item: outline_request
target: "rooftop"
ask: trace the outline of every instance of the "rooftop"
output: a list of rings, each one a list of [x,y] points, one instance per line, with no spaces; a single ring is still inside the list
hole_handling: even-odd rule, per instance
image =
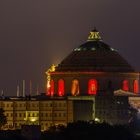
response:
[[[86,42],[73,50],[56,68],[56,71],[62,72],[73,71],[89,71],[108,72],[133,72],[135,71],[132,66],[128,64],[128,63],[116,50],[105,43],[103,42],[99,33],[96,29],[95,29],[91,31]]]

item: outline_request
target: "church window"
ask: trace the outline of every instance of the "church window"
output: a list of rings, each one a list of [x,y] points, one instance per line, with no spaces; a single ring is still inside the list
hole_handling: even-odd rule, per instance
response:
[[[95,79],[91,79],[90,81],[89,79],[88,86],[88,94],[92,95],[90,94],[96,94],[97,92],[97,81]]]
[[[50,85],[50,96],[54,96],[54,80],[51,80]]]
[[[62,79],[61,78],[58,82],[58,96],[64,96],[64,80]]]
[[[75,78],[72,82],[71,94],[74,96],[80,95],[79,94],[79,81],[76,79]]]
[[[133,87],[133,91],[134,93],[138,93],[138,80],[134,80]]]
[[[54,96],[54,80],[50,80],[46,82],[48,83],[47,84],[46,95],[50,96]]]
[[[123,89],[124,91],[128,91],[129,89],[129,85],[128,80],[124,80],[123,83]]]

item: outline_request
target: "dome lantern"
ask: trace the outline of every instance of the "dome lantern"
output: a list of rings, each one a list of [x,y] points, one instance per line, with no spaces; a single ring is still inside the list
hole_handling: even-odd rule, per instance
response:
[[[88,37],[88,40],[86,41],[101,41],[102,40],[100,34],[96,29],[95,27],[95,29],[91,31]]]

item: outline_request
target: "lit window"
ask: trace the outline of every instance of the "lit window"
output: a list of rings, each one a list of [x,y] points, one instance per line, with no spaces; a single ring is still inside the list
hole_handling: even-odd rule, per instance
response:
[[[123,89],[124,91],[128,91],[129,89],[128,80],[124,80],[123,83]]]
[[[134,80],[133,87],[133,91],[134,93],[138,93],[138,81],[136,80]]]
[[[48,80],[47,82],[46,91],[46,95],[49,96],[53,96],[54,94],[54,81],[52,80]]]
[[[72,81],[72,83],[71,94],[74,96],[79,95],[79,81],[75,79],[75,80]]]
[[[51,84],[50,86],[50,81],[47,81],[46,90],[46,95],[49,96],[50,96],[50,90]]]
[[[58,82],[58,96],[64,96],[64,80],[62,79],[61,78]]]
[[[91,79],[90,81],[89,79],[88,86],[88,94],[96,94],[97,92],[97,81],[95,79]]]
[[[55,81],[51,80],[50,85],[50,96],[54,96],[54,82]]]
[[[47,96],[53,96],[54,94],[54,81],[52,79],[51,81],[47,83]]]

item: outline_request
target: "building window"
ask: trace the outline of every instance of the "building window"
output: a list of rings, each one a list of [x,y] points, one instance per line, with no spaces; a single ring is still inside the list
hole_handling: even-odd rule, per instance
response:
[[[17,127],[17,123],[14,123],[14,126]]]
[[[46,112],[46,117],[48,117],[48,114]]]
[[[123,89],[124,91],[128,91],[129,89],[128,80],[124,80],[123,83]]]
[[[57,113],[54,113],[54,117],[57,117]]]
[[[61,107],[61,103],[59,103],[59,107]]]
[[[74,96],[80,95],[79,94],[79,81],[76,79],[75,78],[72,82],[71,94]]]
[[[133,87],[133,91],[134,93],[138,93],[138,80],[134,80]]]
[[[52,107],[52,103],[50,103],[50,107]]]
[[[52,113],[50,113],[50,117],[52,117]]]
[[[91,79],[90,81],[89,79],[88,86],[88,94],[96,94],[97,92],[97,81],[95,79]]]
[[[47,95],[50,96],[54,96],[54,80],[52,80],[48,83],[47,88]]]
[[[63,117],[66,117],[66,113],[63,113]]]
[[[64,80],[62,79],[61,78],[58,82],[58,96],[64,96]]]
[[[51,84],[50,91],[50,95],[53,96],[54,96],[54,80],[51,80],[50,86]]]
[[[64,103],[63,106],[66,107],[66,103]]]
[[[43,113],[41,113],[41,117],[43,117]]]

